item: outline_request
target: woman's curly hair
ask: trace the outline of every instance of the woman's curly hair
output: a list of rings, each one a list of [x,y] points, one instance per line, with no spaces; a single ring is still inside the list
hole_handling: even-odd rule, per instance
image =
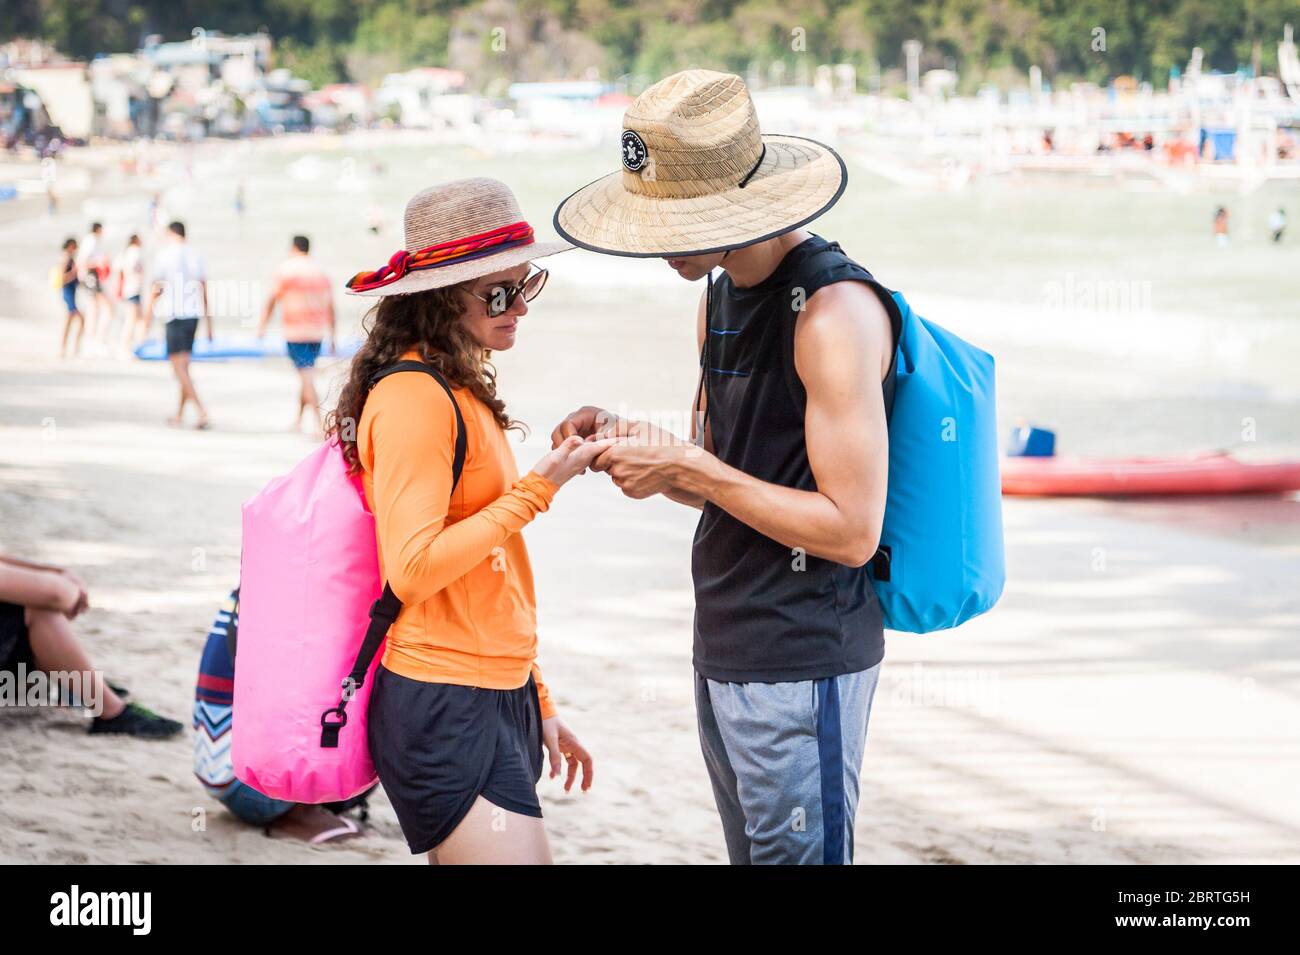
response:
[[[413,293],[382,297],[362,321],[368,337],[354,357],[336,406],[326,417],[326,433],[338,437],[351,474],[361,471],[355,438],[372,377],[381,370],[400,361],[405,353],[416,349],[424,361],[438,368],[452,387],[464,387],[488,407],[502,429],[525,430],[523,425],[506,415],[505,402],[496,395],[495,369],[489,361],[490,353],[475,340],[460,322],[465,308],[459,285]]]

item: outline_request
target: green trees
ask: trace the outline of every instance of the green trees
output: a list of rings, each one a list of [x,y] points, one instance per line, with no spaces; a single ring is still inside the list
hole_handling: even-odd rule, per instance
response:
[[[1227,70],[1250,64],[1257,46],[1262,69],[1276,68],[1276,45],[1286,21],[1300,25],[1300,0],[800,0],[664,0],[652,5],[625,0],[193,0],[8,0],[0,6],[0,36],[40,36],[75,57],[134,49],[148,32],[183,40],[195,25],[231,33],[267,28],[275,39],[279,61],[317,83],[348,78],[374,82],[385,72],[422,65],[464,68],[474,83],[570,77],[595,68],[605,79],[657,77],[692,64],[744,72],[757,67],[768,75],[809,76],[816,62],[854,62],[861,77],[903,66],[902,42],[911,38],[923,42],[922,68],[955,67],[968,87],[987,74],[1020,73],[1036,63],[1050,81],[1086,77],[1099,81],[1125,74],[1160,83],[1200,45],[1208,68]]]

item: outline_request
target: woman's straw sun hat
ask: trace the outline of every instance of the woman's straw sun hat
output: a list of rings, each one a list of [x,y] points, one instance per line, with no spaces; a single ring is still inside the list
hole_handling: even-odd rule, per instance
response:
[[[621,145],[623,169],[575,192],[558,207],[553,221],[558,234],[576,245],[594,251],[633,257],[668,257],[721,251],[755,243],[798,228],[828,210],[844,191],[848,175],[842,159],[829,146],[801,137],[762,134],[748,90],[739,76],[703,70],[690,70],[668,77],[645,90],[626,110]]]
[[[445,183],[422,191],[409,201],[404,212],[404,247],[377,271],[359,273],[347,283],[349,294],[368,296],[400,295],[449,286],[508,269],[573,248],[569,243],[558,241],[535,242],[532,228],[524,219],[515,196],[505,184],[492,178],[470,178]]]

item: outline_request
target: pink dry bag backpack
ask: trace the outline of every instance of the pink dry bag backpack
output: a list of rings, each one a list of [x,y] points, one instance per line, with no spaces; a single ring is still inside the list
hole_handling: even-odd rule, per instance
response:
[[[339,442],[332,438],[286,475],[275,479],[243,506],[239,643],[234,685],[231,756],[236,777],[269,797],[303,803],[346,801],[373,786],[377,778],[367,742],[367,711],[372,677],[386,633],[402,607],[389,586],[380,580],[374,519],[367,506],[359,477],[350,475]],[[458,483],[466,453],[465,425],[448,383],[434,367],[418,361],[402,361],[372,376],[370,387],[389,374],[414,370],[432,375],[446,392],[457,417],[452,488]]]

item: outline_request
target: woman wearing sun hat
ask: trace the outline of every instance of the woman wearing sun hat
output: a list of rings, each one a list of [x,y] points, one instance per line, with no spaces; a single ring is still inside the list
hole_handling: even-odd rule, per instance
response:
[[[498,394],[490,354],[514,346],[518,323],[547,277],[532,261],[572,248],[567,243],[537,241],[509,188],[494,179],[476,178],[442,184],[415,195],[405,209],[405,245],[383,266],[349,280],[349,293],[378,298],[368,317],[369,336],[355,357],[328,426],[339,437],[376,520],[381,568],[403,608],[390,630],[369,707],[371,753],[412,853],[429,853],[430,863],[550,862],[535,786],[542,774],[543,746],[549,753],[553,777],[568,760],[567,790],[582,767],[584,791],[592,782],[591,757],[559,718],[536,663],[536,615],[532,573],[521,529],[545,510],[562,484],[583,471],[603,446],[573,438],[546,455],[521,479],[505,431],[518,427]],[[432,365],[449,387],[429,373],[375,375],[402,360]],[[458,433],[466,443],[460,480],[452,485]]]
[[[627,110],[620,145],[622,169],[573,193],[554,214],[557,231],[576,245],[605,254],[662,259],[688,281],[710,276],[696,316],[702,370],[691,437],[703,447],[589,406],[570,414],[552,433],[556,447],[573,436],[634,435],[596,460],[630,498],[657,494],[703,510],[694,542],[696,705],[702,747],[732,863],[851,863],[853,828],[869,713],[884,650],[881,610],[865,566],[876,552],[882,525],[888,469],[888,418],[893,399],[895,342],[901,318],[889,292],[833,244],[801,228],[841,198],[847,182],[845,165],[829,146],[799,137],[763,134],[744,81],[734,75],[691,69],[649,87]]]

